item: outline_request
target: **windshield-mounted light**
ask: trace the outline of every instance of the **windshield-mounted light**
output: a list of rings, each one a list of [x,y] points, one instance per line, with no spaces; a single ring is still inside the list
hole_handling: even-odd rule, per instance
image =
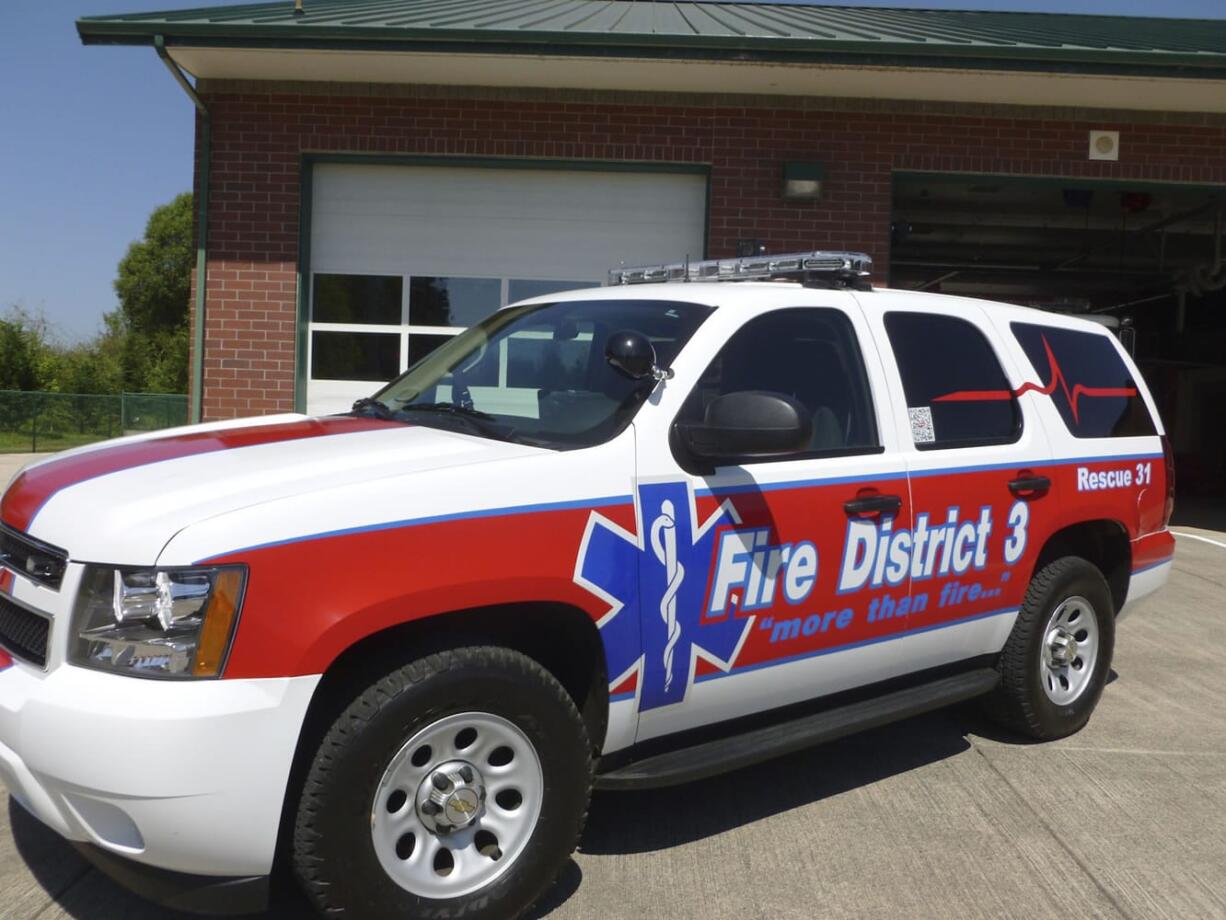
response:
[[[227,655],[240,609],[247,571],[242,567],[129,570],[91,566],[86,571],[74,611],[69,661],[80,666],[140,676],[175,678],[207,678],[219,676]]]

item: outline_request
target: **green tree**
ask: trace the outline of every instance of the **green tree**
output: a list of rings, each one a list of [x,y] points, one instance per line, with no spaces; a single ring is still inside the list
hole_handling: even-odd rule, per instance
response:
[[[123,338],[111,329],[107,328],[85,343],[57,349],[54,379],[47,388],[66,393],[97,394],[118,394],[124,390],[124,380],[122,360]]]
[[[106,316],[106,330],[101,338],[116,341],[123,389],[134,392],[186,393],[188,374],[188,319],[191,271],[194,258],[192,232],[192,195],[186,192],[151,213],[143,239],[132,243],[119,265],[115,286],[120,309]]]
[[[44,388],[54,374],[55,354],[48,341],[48,330],[46,320],[17,305],[13,305],[0,319],[0,390],[35,390]]]

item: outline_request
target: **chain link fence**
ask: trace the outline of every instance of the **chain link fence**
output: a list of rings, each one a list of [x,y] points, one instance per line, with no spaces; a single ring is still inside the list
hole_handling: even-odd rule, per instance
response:
[[[156,430],[188,424],[188,397],[184,395],[145,394],[95,395],[0,390],[0,452],[55,451],[124,435]]]

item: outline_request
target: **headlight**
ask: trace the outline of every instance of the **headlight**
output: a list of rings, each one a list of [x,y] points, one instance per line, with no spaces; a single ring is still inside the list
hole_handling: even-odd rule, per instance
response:
[[[247,572],[243,567],[130,570],[91,566],[85,572],[73,616],[69,662],[91,668],[148,677],[205,678],[220,676],[237,621]]]

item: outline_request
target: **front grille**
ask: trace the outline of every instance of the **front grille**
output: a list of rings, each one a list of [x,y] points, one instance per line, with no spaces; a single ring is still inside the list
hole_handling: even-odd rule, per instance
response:
[[[50,620],[23,607],[0,594],[0,645],[16,656],[42,667],[46,667]]]
[[[62,582],[67,565],[67,553],[60,549],[36,540],[6,526],[0,524],[0,564],[39,583],[58,590]]]

